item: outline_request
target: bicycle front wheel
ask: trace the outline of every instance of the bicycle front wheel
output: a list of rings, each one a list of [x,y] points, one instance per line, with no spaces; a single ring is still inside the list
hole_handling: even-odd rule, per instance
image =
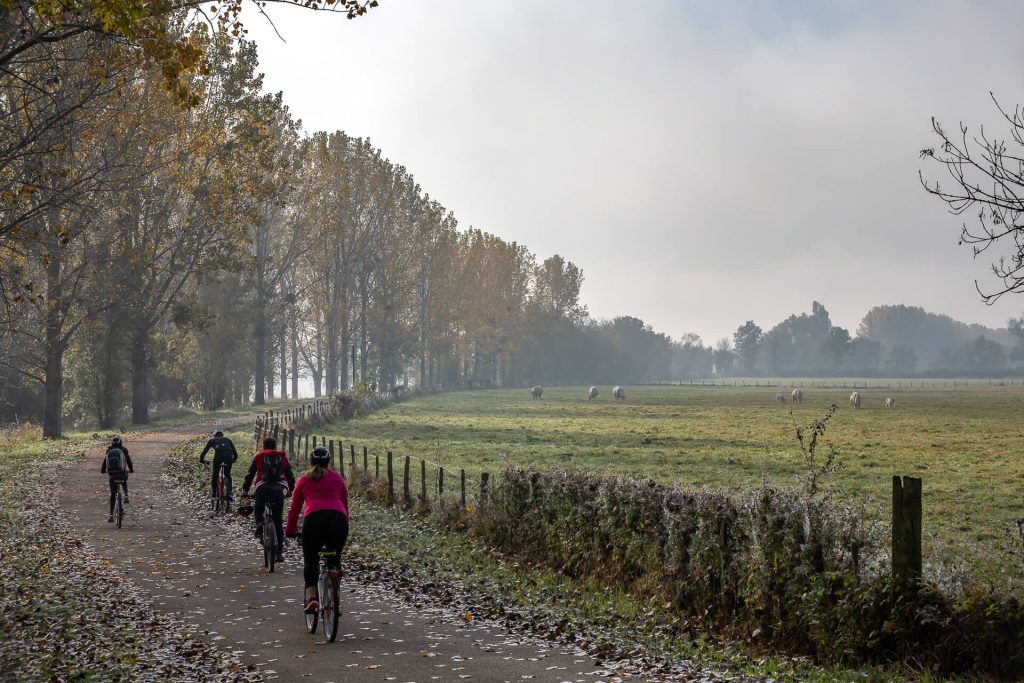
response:
[[[328,579],[326,587],[326,594],[321,593],[324,630],[328,642],[333,642],[336,640],[341,609],[339,595],[340,591],[338,579]]]

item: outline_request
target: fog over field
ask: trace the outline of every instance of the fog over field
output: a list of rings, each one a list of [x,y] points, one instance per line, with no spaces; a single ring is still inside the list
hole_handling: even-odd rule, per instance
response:
[[[817,300],[829,307],[835,323],[853,331],[874,305],[904,303],[999,328],[1022,308],[1012,297],[987,308],[980,304],[973,282],[989,283],[988,260],[956,245],[960,221],[920,188],[917,173],[923,167],[934,180],[946,177],[917,157],[920,149],[939,144],[929,126],[933,115],[955,132],[959,120],[976,126],[999,121],[989,91],[1012,109],[1024,83],[1024,45],[1016,38],[1024,7],[1017,2],[866,2],[689,3],[655,0],[629,9],[614,1],[504,2],[387,0],[358,22],[326,21],[323,16],[277,8],[271,14],[284,43],[265,21],[249,21],[250,36],[258,42],[268,90],[284,90],[289,104],[308,130],[336,130],[367,137],[413,172],[426,191],[452,208],[463,227],[473,225],[546,255],[557,252],[581,266],[586,278],[581,298],[595,318],[634,315],[673,337],[694,331],[710,344],[750,318],[765,328]]]

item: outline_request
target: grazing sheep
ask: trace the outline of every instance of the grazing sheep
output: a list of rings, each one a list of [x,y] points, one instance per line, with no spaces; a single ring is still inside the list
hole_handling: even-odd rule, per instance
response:
[[[803,393],[801,389],[797,388],[792,391],[792,399],[794,403],[798,403],[802,404],[803,397]]]
[[[786,399],[784,395],[778,392],[775,396],[775,400],[776,404],[784,404],[786,403]]]
[[[895,398],[891,397],[887,397],[885,400],[885,407],[888,408],[893,408],[895,403]]]
[[[591,386],[588,391],[588,400],[597,400],[599,393],[599,389],[595,386]]]
[[[855,391],[849,397],[850,404],[853,409],[859,409],[861,404],[861,396],[859,392]]]
[[[623,400],[624,402],[626,396],[623,388],[619,386],[615,386],[612,392],[613,398],[619,400]]]
[[[539,385],[532,387],[531,392],[531,397],[537,399],[541,399],[543,392],[543,387]]]

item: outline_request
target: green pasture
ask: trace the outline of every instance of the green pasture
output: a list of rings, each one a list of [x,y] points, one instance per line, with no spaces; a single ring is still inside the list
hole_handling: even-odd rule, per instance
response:
[[[611,400],[611,387],[602,387],[598,401],[587,402],[585,387],[546,388],[542,400],[531,400],[528,389],[452,392],[402,403],[380,412],[327,429],[329,435],[370,449],[370,453],[410,454],[471,472],[497,471],[507,465],[582,468],[688,486],[734,489],[773,485],[795,486],[805,465],[795,437],[795,427],[823,416],[833,402],[840,407],[824,439],[838,450],[844,469],[830,478],[837,495],[855,504],[865,502],[880,515],[888,514],[892,474],[922,477],[924,490],[924,532],[926,551],[932,560],[961,558],[974,562],[1005,543],[1007,530],[1024,512],[1024,387],[965,383],[908,388],[908,381],[859,381],[863,407],[855,412],[849,405],[850,388],[821,388],[821,381],[804,380],[804,404],[775,404],[776,392],[789,396],[790,388],[735,386],[661,386],[627,387],[625,402]],[[893,410],[883,408],[886,395],[897,399]]]

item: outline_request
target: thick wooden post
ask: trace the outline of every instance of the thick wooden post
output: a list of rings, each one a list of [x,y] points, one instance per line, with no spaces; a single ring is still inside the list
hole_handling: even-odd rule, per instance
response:
[[[355,471],[356,465],[355,452],[355,448],[354,444],[350,444],[350,465],[354,473]]]
[[[427,498],[427,472],[426,461],[421,459],[421,504],[426,506]]]
[[[403,486],[404,500],[407,505],[410,501],[411,497],[410,492],[410,477],[411,459],[409,455],[405,456],[404,471],[404,479]]]
[[[379,455],[375,454],[375,470],[374,479],[378,479],[380,476],[380,459]]]
[[[892,565],[894,578],[897,582],[906,584],[918,580],[922,573],[922,481],[918,478],[893,476],[892,544]]]
[[[387,469],[388,493],[389,502],[393,503],[394,499],[394,484],[393,461],[393,456],[391,451],[388,451],[386,465]]]
[[[330,439],[328,449],[332,456],[334,455],[335,451],[335,444],[333,439]]]
[[[488,495],[489,473],[484,472],[481,473],[480,492],[480,502],[482,503],[486,501]]]
[[[438,475],[437,473],[438,481],[438,488],[437,486],[438,494],[438,499],[439,501],[443,499],[444,483],[444,471],[442,467],[438,465]]]
[[[466,491],[466,476],[465,469],[460,469],[460,501],[463,509],[467,506]]]
[[[304,438],[305,444],[303,449],[306,454],[308,459],[308,454],[310,453],[309,440],[309,434],[306,434]]]
[[[368,451],[366,445],[363,448],[363,466],[364,472],[368,472]]]

